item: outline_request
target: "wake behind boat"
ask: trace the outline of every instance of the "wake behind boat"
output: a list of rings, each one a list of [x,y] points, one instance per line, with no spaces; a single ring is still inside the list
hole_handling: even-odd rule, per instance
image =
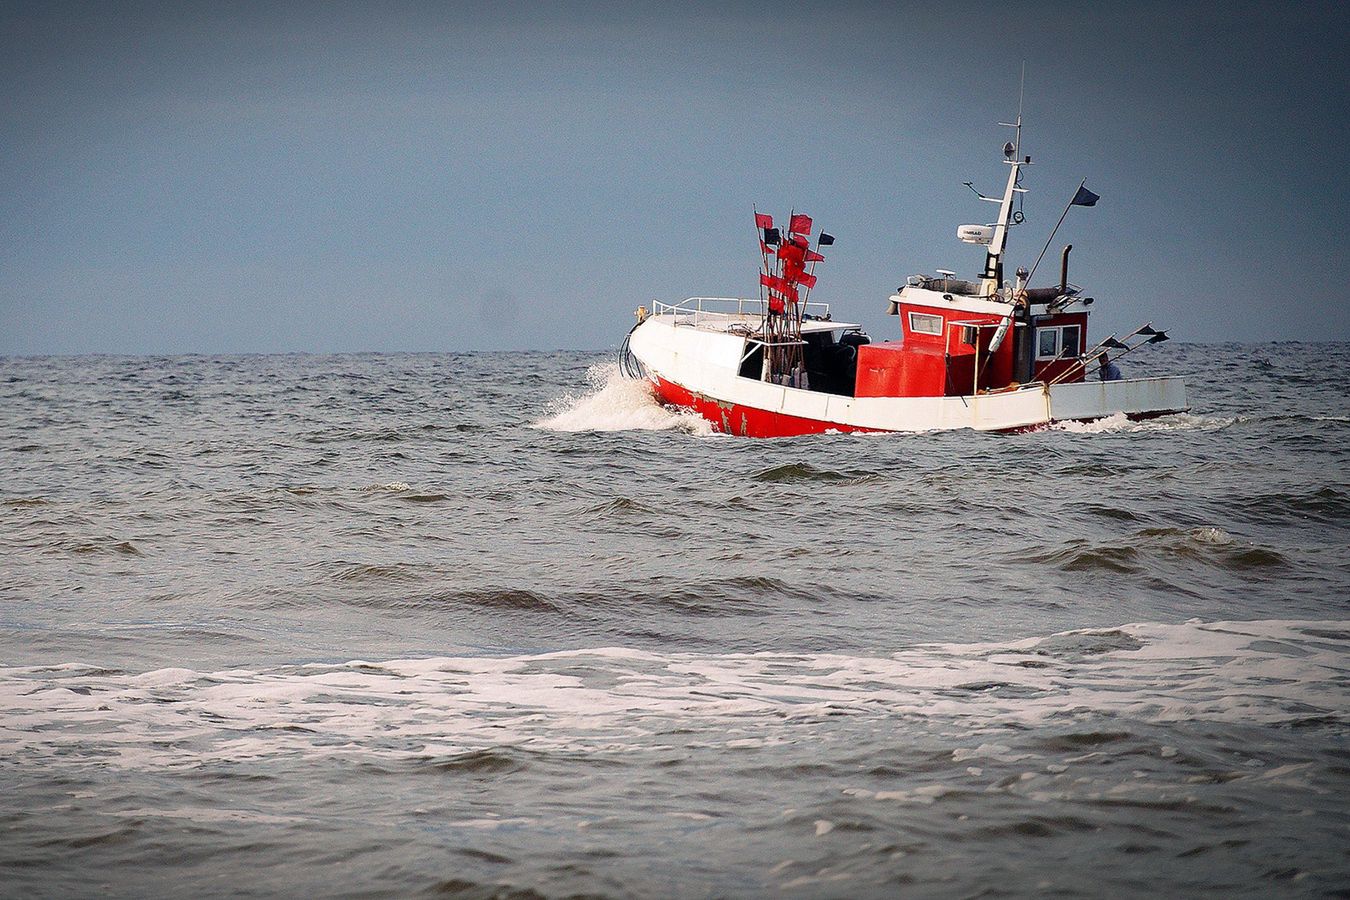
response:
[[[1009,174],[1002,197],[978,197],[1000,206],[995,223],[959,226],[959,240],[986,247],[985,265],[977,281],[958,280],[952,271],[912,276],[889,300],[889,313],[900,317],[902,339],[873,343],[859,325],[835,320],[828,305],[809,300],[817,266],[834,237],[820,231],[813,241],[811,217],[793,213],[785,228],[776,228],[770,216],[755,213],[762,255],[759,298],[694,298],[637,309],[638,322],[620,347],[620,369],[627,377],[649,380],[662,403],[695,411],[722,432],[767,438],[829,432],[906,432],[966,428],[991,431],[1031,430],[1061,421],[1090,421],[1121,414],[1136,420],[1188,410],[1184,381],[1178,377],[1120,379],[1115,360],[1145,345],[1167,340],[1167,334],[1147,324],[1122,338],[1114,334],[1092,346],[1087,341],[1087,321],[1094,300],[1068,281],[1069,245],[1063,251],[1059,285],[1045,288],[1028,287],[1036,268],[1017,268],[1013,282],[1005,281],[1003,260],[1009,229],[1022,223],[1023,170],[1032,160],[1020,153],[1021,114],[1003,151]],[[1094,205],[1099,198],[1083,184],[1066,207]],[[1094,363],[1100,380],[1087,380]]]

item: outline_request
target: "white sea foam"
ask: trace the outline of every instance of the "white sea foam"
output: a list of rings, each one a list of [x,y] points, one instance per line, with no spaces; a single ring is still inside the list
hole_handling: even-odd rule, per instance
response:
[[[710,423],[695,413],[674,411],[660,404],[648,382],[624,378],[615,363],[592,365],[587,373],[587,390],[582,393],[565,395],[552,403],[547,415],[532,425],[538,429],[565,432],[649,430],[679,430],[694,434],[708,435],[713,433]]]
[[[1235,542],[1232,535],[1220,528],[1209,526],[1190,529],[1188,533],[1192,539],[1198,543],[1222,546],[1230,545]]]
[[[994,644],[922,645],[888,656],[762,653],[703,656],[606,648],[504,658],[442,658],[199,672],[174,667],[140,674],[108,674],[78,665],[0,668],[0,756],[12,761],[61,758],[131,768],[188,766],[301,754],[439,758],[492,747],[618,752],[667,744],[672,728],[685,729],[700,746],[773,746],[798,740],[827,718],[843,714],[886,719],[901,716],[989,738],[978,748],[958,750],[959,760],[1004,759],[1014,752],[999,739],[1007,730],[1102,715],[1156,722],[1201,721],[1279,725],[1313,717],[1346,718],[1350,705],[1342,681],[1350,622],[1189,622],[1182,624],[1137,624]]]
[[[1124,413],[1117,413],[1110,416],[1087,422],[1068,421],[1052,423],[1050,429],[1072,433],[1089,434],[1120,432],[1145,432],[1187,430],[1218,430],[1229,427],[1238,421],[1237,417],[1208,416],[1179,413],[1137,421],[1129,419]]]
[[[1074,433],[1098,433],[1121,430],[1130,424],[1128,418],[1122,413],[1118,413],[1101,419],[1085,422],[1069,421],[1053,423],[1051,429]]]
[[[412,489],[407,482],[395,481],[393,482],[373,484],[367,486],[361,489],[367,492],[378,492],[382,491],[393,492],[404,492]]]
[[[1215,431],[1225,429],[1242,421],[1240,416],[1199,415],[1188,413],[1177,413],[1155,418],[1129,422],[1126,429],[1138,431],[1159,431],[1192,430]]]

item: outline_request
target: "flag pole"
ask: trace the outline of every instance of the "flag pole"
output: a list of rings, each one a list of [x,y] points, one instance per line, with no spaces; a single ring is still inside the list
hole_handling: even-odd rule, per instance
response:
[[[800,333],[797,323],[799,300],[795,298],[785,302],[785,315],[784,320],[785,332],[784,337],[785,343],[789,340],[800,340]],[[795,345],[790,347],[784,347],[782,351],[782,374],[790,378],[796,359],[798,349]],[[793,222],[796,215],[794,206],[790,211],[788,223],[788,240],[791,241]],[[786,306],[787,302],[791,302],[791,306]]]
[[[823,229],[818,229],[815,248],[813,252],[818,256],[823,255],[819,253],[820,242],[820,236],[823,232]],[[804,320],[804,308],[808,300],[810,292],[812,288],[808,286],[802,302],[802,317]],[[814,259],[810,261],[810,268],[807,274],[813,276],[815,266],[820,260]]]
[[[774,287],[766,286],[761,279],[759,294],[763,312],[763,322],[761,332],[763,336],[761,380],[770,379],[776,374],[777,364],[780,323],[772,310],[773,294]],[[777,276],[778,264],[776,260],[771,263],[768,246],[761,231],[760,235],[761,255],[764,276],[771,278]],[[764,298],[768,287],[768,301]],[[781,231],[778,244],[781,246]]]
[[[790,379],[793,351],[790,344],[793,334],[793,325],[795,321],[797,300],[788,291],[796,292],[795,286],[787,280],[785,273],[785,259],[781,252],[791,243],[792,229],[792,222],[796,215],[795,207],[790,209],[785,232],[781,237],[776,272],[783,290],[783,311],[779,316],[778,345],[775,350],[776,364],[776,376],[786,384]]]
[[[760,379],[776,382],[778,370],[778,349],[780,325],[779,318],[773,311],[774,287],[768,286],[768,299],[765,311],[765,345],[763,349],[763,373]],[[776,253],[771,261],[766,250],[765,261],[765,270],[772,280],[776,277],[780,265]],[[779,229],[779,248],[781,248],[783,229],[780,224]]]
[[[767,245],[764,240],[765,236],[764,231],[759,228],[757,206],[752,203],[752,210],[756,219],[756,228],[758,236],[758,241],[761,247],[761,256],[765,274],[767,274],[768,261],[767,258]],[[759,289],[759,297],[761,305],[762,314],[767,322],[768,310],[765,297],[765,286],[761,281]]]
[[[1029,284],[1038,266],[1059,228],[1062,224],[1066,217],[1068,212],[1073,205],[1073,200],[1079,196],[1079,192],[1084,188],[1086,179],[1084,178],[1080,184],[1079,189],[1075,191],[1074,196],[1066,207],[1055,227],[1052,231],[1035,263],[1032,267],[1028,275],[1024,286]]]

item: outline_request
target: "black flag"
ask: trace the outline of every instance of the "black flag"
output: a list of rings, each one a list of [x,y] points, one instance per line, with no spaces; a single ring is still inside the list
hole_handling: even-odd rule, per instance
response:
[[[1094,206],[1100,198],[1098,195],[1080,185],[1080,186],[1070,205],[1076,205],[1088,207]]]
[[[823,232],[819,234],[818,242],[818,246],[828,246],[833,244],[835,240],[834,236]]]
[[[765,228],[763,231],[763,240],[766,245],[775,246],[779,245],[781,238],[779,228]]]

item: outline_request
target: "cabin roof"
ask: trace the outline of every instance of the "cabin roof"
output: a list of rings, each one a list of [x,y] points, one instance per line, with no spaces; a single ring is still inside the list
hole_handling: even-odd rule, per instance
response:
[[[906,285],[899,293],[891,296],[888,314],[894,315],[898,314],[900,305],[916,305],[938,309],[976,313],[984,313],[1005,316],[1011,314],[1014,304],[997,300],[953,294]]]

